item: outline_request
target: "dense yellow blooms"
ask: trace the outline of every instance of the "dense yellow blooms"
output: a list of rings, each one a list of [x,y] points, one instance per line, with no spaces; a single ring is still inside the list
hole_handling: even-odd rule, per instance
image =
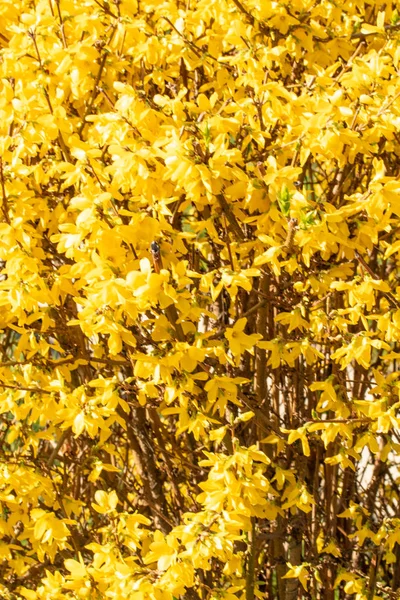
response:
[[[337,589],[360,600],[372,600],[400,587],[399,562],[400,529],[397,460],[399,451],[400,227],[400,15],[394,2],[320,0],[0,0],[0,596],[10,599],[252,600],[266,597],[294,600],[302,593],[333,600]]]

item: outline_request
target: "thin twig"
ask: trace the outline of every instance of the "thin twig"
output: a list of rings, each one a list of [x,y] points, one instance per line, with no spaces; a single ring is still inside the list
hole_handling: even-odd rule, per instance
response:
[[[217,198],[222,210],[230,224],[234,233],[236,238],[240,241],[244,241],[245,237],[243,232],[240,226],[229,205],[222,193],[217,195]]]
[[[8,224],[10,225],[10,220],[7,194],[5,186],[5,182],[3,166],[3,160],[1,156],[0,158],[0,178],[2,194],[2,211],[5,219]]]

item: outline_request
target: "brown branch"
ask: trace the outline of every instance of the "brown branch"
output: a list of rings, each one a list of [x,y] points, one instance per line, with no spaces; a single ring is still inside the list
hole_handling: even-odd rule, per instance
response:
[[[226,218],[229,222],[231,226],[237,240],[243,242],[245,238],[244,234],[239,224],[223,194],[218,194],[217,199]]]
[[[68,46],[65,35],[64,27],[64,23],[61,12],[60,5],[60,0],[55,0],[55,2],[57,9],[59,19],[60,23],[60,28],[62,40],[64,48],[67,48]]]
[[[201,49],[197,47],[194,43],[187,39],[175,26],[168,17],[164,16],[160,17],[162,18],[168,22],[168,23],[178,35],[178,36],[182,38],[187,45],[191,48],[198,58],[201,58],[202,54],[202,53]]]
[[[258,406],[263,408],[268,419],[270,410],[267,394],[267,369],[266,350],[257,347],[255,350],[255,390]],[[265,341],[266,337],[267,329],[268,300],[265,298],[259,302],[253,307],[246,312],[249,313],[252,309],[257,313],[256,320],[256,333],[260,334]],[[258,290],[264,294],[268,295],[270,284],[270,276],[263,271],[259,279],[259,285]]]
[[[251,517],[251,529],[248,533],[248,551],[246,565],[246,577],[245,596],[246,600],[254,600],[255,596],[255,585],[256,547],[256,536],[255,517]]]
[[[168,320],[172,326],[176,334],[177,339],[182,342],[186,340],[185,334],[181,325],[178,321],[178,314],[175,306],[173,304],[163,309]],[[156,273],[160,273],[163,266],[160,247],[157,243],[153,241],[151,245],[151,253],[153,261],[153,266]]]
[[[236,271],[235,270],[232,253],[231,249],[229,231],[227,225],[226,218],[225,214],[223,215],[225,234],[226,240],[226,244],[228,252],[229,259],[232,271]]]
[[[153,514],[156,526],[166,533],[175,525],[168,519],[167,514],[166,505],[159,473],[156,465],[154,453],[154,448],[146,432],[145,417],[144,408],[132,408],[128,416],[121,408],[117,409],[119,414],[125,421],[127,428],[127,434],[135,460],[139,475],[143,483],[143,489],[146,502]]]
[[[59,130],[58,136],[57,140],[61,149],[65,162],[72,162],[70,151],[65,142],[61,131]],[[45,73],[46,73],[39,50],[37,43],[35,31],[28,31],[28,36],[32,39],[35,49],[40,68]],[[43,92],[51,114],[54,114],[53,108],[48,90],[47,88],[43,86]],[[56,0],[57,6],[58,6],[57,0]]]
[[[117,15],[110,10],[110,8],[105,5],[101,4],[102,3],[98,1],[100,0],[94,0],[95,3],[107,14],[112,17],[117,19],[118,17],[118,15]]]
[[[255,26],[257,22],[256,18],[246,9],[240,1],[241,0],[232,0],[235,5],[239,10],[241,13],[245,15],[246,19],[250,22],[251,25]]]
[[[0,158],[0,178],[2,194],[2,211],[6,222],[10,225],[11,221],[10,220],[8,204],[8,199],[6,190],[5,186],[5,182],[3,166],[3,160],[1,156]]]
[[[302,424],[305,425],[308,423],[322,423],[320,424],[329,423],[340,423],[344,424],[359,423],[357,422],[364,423],[369,423],[374,422],[374,419],[366,417],[364,418],[360,418],[338,419],[309,419],[305,422]]]
[[[53,464],[57,457],[59,451],[67,439],[68,439],[72,432],[71,428],[69,428],[62,433],[58,441],[46,463],[48,468],[51,468]]]
[[[38,366],[51,367],[53,368],[61,365],[74,363],[78,360],[86,360],[85,364],[92,363],[109,364],[119,366],[126,366],[131,364],[129,360],[120,360],[108,358],[104,358],[84,357],[79,356],[58,360],[53,360],[41,356],[21,361],[8,361],[0,362],[0,368],[5,367],[20,366],[30,364]]]
[[[99,86],[105,66],[108,54],[108,52],[105,48],[103,51],[103,55],[100,62],[99,67],[91,95],[87,104],[83,118],[80,126],[77,132],[80,138],[86,125],[86,117],[92,113],[92,109],[97,96],[100,91]],[[112,31],[106,44],[106,46],[110,44],[115,34],[117,27],[117,22],[113,26]]]
[[[0,382],[0,387],[6,388],[7,389],[11,389],[30,392],[48,394],[56,394],[59,392],[46,390],[42,388],[27,387],[16,385],[6,384],[2,382]]]

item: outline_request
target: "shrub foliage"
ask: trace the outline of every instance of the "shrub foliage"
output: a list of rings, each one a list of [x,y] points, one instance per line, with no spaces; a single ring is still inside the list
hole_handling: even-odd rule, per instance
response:
[[[400,252],[400,18],[395,3],[370,0],[280,0],[1,0],[0,7],[0,589],[3,598],[34,600],[89,599],[178,600],[322,599],[396,597],[400,588],[399,414]]]

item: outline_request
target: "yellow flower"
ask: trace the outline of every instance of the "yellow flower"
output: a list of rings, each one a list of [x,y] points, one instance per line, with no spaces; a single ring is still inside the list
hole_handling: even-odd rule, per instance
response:
[[[225,333],[225,336],[229,343],[229,348],[232,354],[236,359],[236,364],[238,365],[240,361],[241,355],[245,350],[253,354],[253,346],[262,338],[261,334],[255,334],[247,335],[244,331],[247,322],[247,318],[241,318],[234,324],[233,328],[228,328]]]

